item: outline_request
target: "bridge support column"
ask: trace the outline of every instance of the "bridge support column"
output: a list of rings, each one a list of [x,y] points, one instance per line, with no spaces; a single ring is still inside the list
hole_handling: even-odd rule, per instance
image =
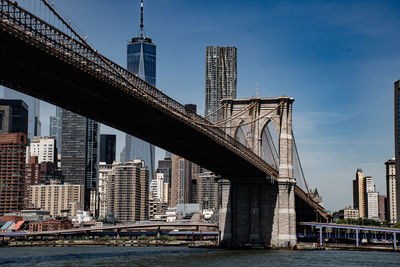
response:
[[[220,244],[221,246],[230,247],[232,244],[232,231],[231,226],[232,221],[231,214],[231,203],[230,188],[231,184],[227,181],[224,181],[220,183],[221,189],[221,206],[219,210],[219,224],[220,240]]]
[[[297,243],[296,230],[296,220],[294,192],[295,185],[292,183],[278,183],[278,192],[274,218],[273,227],[272,246],[292,246]]]
[[[250,243],[259,243],[260,241],[260,221],[259,210],[260,206],[259,197],[259,185],[255,184],[251,184],[250,187],[251,208],[250,215]]]
[[[268,247],[271,245],[271,241],[273,226],[274,210],[276,206],[277,193],[277,189],[276,185],[270,184],[258,184],[233,183],[222,188],[222,203],[219,215],[219,225],[221,242],[221,246],[234,247],[261,245]]]
[[[296,180],[294,179],[293,168],[293,146],[292,123],[292,109],[291,102],[284,98],[282,98],[283,103],[279,137],[279,174],[277,186],[278,186],[278,195],[276,205],[274,220],[272,244],[274,246],[291,246],[297,244],[296,231],[295,191]]]

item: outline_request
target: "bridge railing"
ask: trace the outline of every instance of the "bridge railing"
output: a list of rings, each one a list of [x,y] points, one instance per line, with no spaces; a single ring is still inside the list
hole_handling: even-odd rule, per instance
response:
[[[201,116],[191,111],[181,104],[169,97],[164,93],[112,61],[104,57],[79,37],[72,35],[68,35],[30,12],[18,6],[17,2],[6,0],[0,0],[0,12],[2,23],[14,27],[33,42],[45,47],[53,53],[58,53],[68,60],[78,64],[82,68],[91,70],[95,73],[104,76],[116,83],[129,93],[137,97],[144,97],[152,101],[157,103],[185,120],[189,126],[193,127],[203,132],[215,140],[226,145],[249,160],[260,169],[273,176],[277,177],[277,170],[268,164],[244,145],[221,130],[212,126],[210,122]]]

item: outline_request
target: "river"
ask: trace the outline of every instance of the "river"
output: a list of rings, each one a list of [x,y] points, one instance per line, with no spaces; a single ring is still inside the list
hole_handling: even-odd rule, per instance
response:
[[[0,251],[0,266],[7,266],[129,266],[243,266],[326,266],[400,266],[400,253],[394,252],[359,251],[340,251],[336,250],[318,251],[267,250],[236,250],[206,249],[179,247],[9,247],[2,247]]]

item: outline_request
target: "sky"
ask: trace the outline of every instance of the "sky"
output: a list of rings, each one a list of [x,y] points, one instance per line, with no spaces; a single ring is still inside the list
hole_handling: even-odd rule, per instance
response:
[[[221,0],[144,0],[144,27],[146,36],[151,38],[157,46],[157,87],[171,97],[183,104],[192,103],[197,105],[198,113],[204,113],[205,97],[205,47],[212,45],[238,47],[238,77],[237,96],[247,98],[256,95],[257,83],[262,97],[290,96],[295,99],[293,110],[293,129],[303,168],[309,187],[317,187],[327,209],[334,211],[352,204],[352,182],[359,167],[368,175],[374,177],[377,191],[386,195],[384,162],[394,156],[394,144],[393,83],[400,78],[400,43],[398,11],[400,7],[400,1],[317,1],[295,0],[291,1]],[[126,43],[139,32],[140,0],[54,0],[56,9],[67,17],[99,52],[122,66],[126,66]],[[55,107],[43,102],[41,109],[42,134],[48,133],[48,116],[55,114]],[[119,132],[117,136],[117,158],[124,143],[124,134]],[[102,133],[115,133],[113,129],[102,125]],[[164,157],[159,150],[156,158]]]

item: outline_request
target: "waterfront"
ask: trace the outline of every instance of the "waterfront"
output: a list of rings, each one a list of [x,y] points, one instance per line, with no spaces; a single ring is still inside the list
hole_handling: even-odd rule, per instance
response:
[[[273,250],[231,250],[209,249],[194,249],[183,247],[31,247],[29,248],[0,248],[0,265],[5,266],[87,266],[91,265],[100,266],[107,266],[111,265],[118,266],[233,266],[339,266],[398,266],[400,262],[400,253],[390,252],[360,251],[341,251],[337,250],[315,251]]]

